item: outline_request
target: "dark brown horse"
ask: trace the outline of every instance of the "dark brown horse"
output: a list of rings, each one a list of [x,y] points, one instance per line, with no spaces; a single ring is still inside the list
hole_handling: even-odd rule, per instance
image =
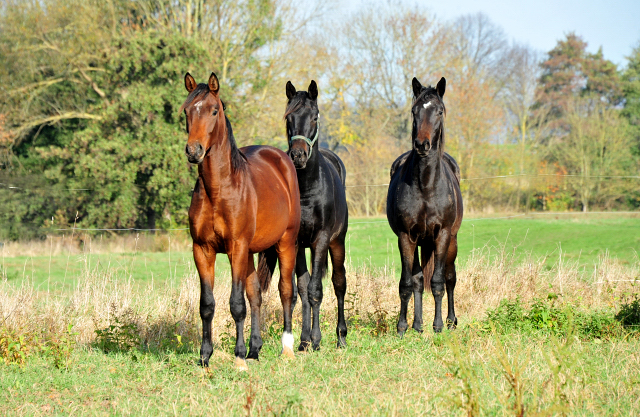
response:
[[[296,90],[290,80],[285,87],[288,103],[284,118],[286,122],[287,134],[289,141],[289,153],[297,170],[301,202],[301,223],[298,239],[298,255],[296,264],[297,286],[300,295],[302,307],[302,325],[300,351],[311,349],[318,350],[321,341],[320,320],[320,306],[323,299],[322,279],[327,267],[327,258],[329,253],[332,263],[332,281],[337,300],[338,317],[336,331],[338,348],[346,346],[347,327],[344,315],[344,301],[347,287],[345,266],[345,239],[348,227],[348,209],[345,191],[346,168],[340,158],[330,150],[321,148],[318,142],[319,130],[318,89],[315,81],[311,81],[308,92]],[[305,254],[306,247],[311,248],[311,277],[308,272]],[[313,309],[313,321],[311,315]]]
[[[415,77],[412,83],[414,93],[412,141],[413,150],[402,155],[393,163],[387,199],[387,215],[390,226],[397,235],[402,265],[402,271],[399,288],[401,307],[397,329],[402,336],[408,327],[406,316],[408,304],[413,292],[415,308],[413,326],[416,331],[422,331],[422,297],[425,286],[432,291],[435,302],[434,332],[442,331],[441,303],[446,288],[448,299],[447,325],[453,329],[457,324],[454,308],[454,290],[456,282],[455,260],[457,255],[457,234],[462,221],[463,209],[460,188],[460,171],[454,159],[444,152],[444,117],[446,110],[442,99],[447,81],[442,77],[436,87],[423,87]],[[420,250],[421,264],[418,255],[418,246]]]
[[[227,253],[231,265],[232,285],[230,300],[230,310],[236,325],[235,365],[240,369],[247,370],[245,358],[257,359],[262,345],[260,330],[260,310],[263,292],[268,288],[276,258],[280,265],[279,291],[283,307],[284,329],[282,339],[283,355],[294,357],[291,316],[293,296],[292,276],[296,257],[296,241],[300,224],[300,202],[296,170],[290,158],[283,151],[267,146],[251,146],[237,149],[230,123],[224,113],[224,107],[219,97],[219,83],[216,75],[212,73],[207,84],[197,84],[188,72],[185,77],[185,85],[189,95],[182,107],[186,116],[188,139],[185,152],[190,163],[198,164],[198,175],[189,212],[190,231],[193,241],[193,253],[201,284],[200,311],[203,327],[203,334],[200,354],[202,366],[207,366],[212,353],[211,328],[215,307],[213,292],[216,254]],[[246,315],[245,290],[251,309],[251,334],[248,353],[245,345],[243,328]],[[261,253],[257,273],[253,261],[253,253]],[[271,261],[265,251],[275,255]]]

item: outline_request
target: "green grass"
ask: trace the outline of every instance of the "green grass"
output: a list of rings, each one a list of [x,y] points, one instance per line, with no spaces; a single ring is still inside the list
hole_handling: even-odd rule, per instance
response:
[[[484,334],[469,327],[439,336],[410,332],[402,339],[390,334],[375,337],[368,328],[351,326],[347,349],[324,348],[318,352],[297,355],[295,360],[281,359],[279,332],[267,332],[260,362],[251,362],[249,372],[236,372],[230,355],[222,352],[232,351],[232,339],[224,340],[214,353],[209,372],[195,365],[196,349],[179,352],[169,350],[153,352],[136,350],[106,354],[97,349],[79,348],[74,352],[67,368],[58,369],[44,356],[34,357],[24,366],[0,364],[0,415],[68,414],[75,413],[94,415],[223,415],[467,415],[469,410],[482,415],[513,415],[518,391],[522,396],[522,405],[527,414],[542,412],[546,415],[633,415],[640,411],[640,344],[637,337],[608,341],[571,339],[567,341],[536,333]],[[331,339],[332,329],[325,327],[322,331]],[[515,389],[509,382],[510,375],[517,379]]]
[[[547,257],[547,266],[557,262],[561,250],[565,260],[578,262],[589,271],[598,258],[608,252],[609,256],[617,258],[624,264],[638,263],[637,255],[640,251],[640,218],[621,215],[613,217],[593,215],[586,217],[569,217],[560,215],[556,218],[549,216],[541,217],[486,220],[482,219],[465,219],[458,236],[459,248],[458,265],[464,265],[474,248],[491,247],[494,253],[503,250],[511,251],[517,246],[517,257],[523,257],[529,252],[535,257]],[[17,282],[30,278],[39,289],[67,290],[76,285],[81,271],[109,271],[124,279],[132,277],[140,283],[152,280],[163,281],[174,276],[182,277],[194,269],[191,252],[138,252],[140,253],[61,255],[52,257],[46,256],[25,257],[27,256],[5,257],[3,263],[8,279]],[[348,261],[353,269],[365,265],[375,267],[389,266],[398,274],[400,269],[400,260],[397,247],[397,239],[389,227],[386,218],[356,218],[351,220],[347,237]],[[227,256],[217,256],[217,274],[230,274]]]
[[[565,216],[551,217],[495,219],[464,219],[458,235],[459,250],[458,255],[458,265],[464,265],[474,248],[481,248],[486,245],[498,251],[503,250],[511,251],[517,246],[517,256],[524,257],[528,252],[537,258],[547,257],[547,265],[557,262],[560,251],[566,260],[575,261],[588,268],[607,252],[611,257],[618,258],[624,264],[637,263],[640,252],[640,218],[621,216],[615,218],[599,217],[569,218]],[[362,262],[375,267],[392,266],[398,272],[401,265],[397,247],[397,237],[390,229],[385,219],[354,219],[349,226],[348,243],[347,247],[354,267]]]

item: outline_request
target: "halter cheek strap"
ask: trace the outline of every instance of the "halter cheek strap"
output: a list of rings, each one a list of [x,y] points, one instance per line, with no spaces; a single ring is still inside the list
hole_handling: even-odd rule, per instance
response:
[[[316,142],[318,138],[319,132],[319,122],[317,125],[316,133],[313,139],[309,139],[308,137],[301,135],[296,135],[291,137],[289,141],[289,146],[291,146],[291,144],[294,140],[301,139],[305,141],[309,146],[310,148],[308,157],[310,158],[311,156],[313,147]]]

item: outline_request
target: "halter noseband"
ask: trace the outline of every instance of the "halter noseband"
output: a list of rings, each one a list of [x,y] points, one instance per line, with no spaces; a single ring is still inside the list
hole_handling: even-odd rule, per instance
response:
[[[309,139],[308,137],[302,135],[298,135],[292,136],[289,140],[289,146],[291,146],[291,144],[294,140],[301,139],[305,141],[309,146],[309,153],[308,157],[310,158],[311,156],[313,147],[316,142],[318,138],[319,132],[319,122],[317,125],[316,133],[313,139]]]

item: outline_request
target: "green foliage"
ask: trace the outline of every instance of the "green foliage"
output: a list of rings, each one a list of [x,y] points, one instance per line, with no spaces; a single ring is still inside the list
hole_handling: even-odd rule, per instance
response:
[[[208,56],[207,51],[197,43],[183,38],[150,32],[145,32],[116,40],[107,64],[107,85],[111,86],[110,96],[113,100],[101,110],[102,120],[93,122],[85,129],[77,132],[65,148],[41,149],[41,156],[46,161],[57,161],[53,168],[45,171],[45,175],[55,183],[65,183],[70,188],[91,188],[91,192],[77,195],[74,204],[79,214],[79,224],[87,226],[128,227],[169,227],[173,224],[186,222],[186,208],[190,201],[187,191],[192,186],[196,171],[190,167],[183,155],[184,122],[176,111],[186,96],[181,81],[186,69],[203,66]]]
[[[54,366],[58,369],[67,369],[70,363],[72,353],[73,353],[76,347],[76,341],[75,336],[79,334],[73,331],[73,324],[68,324],[67,329],[60,335],[54,335],[48,342],[46,346],[46,351],[52,358]]]
[[[640,298],[636,295],[635,299],[631,302],[623,304],[620,310],[616,315],[615,318],[618,322],[626,328],[631,328],[636,330],[640,330]]]
[[[624,97],[624,107],[622,111],[623,116],[627,118],[632,129],[632,133],[635,145],[634,148],[636,155],[640,156],[640,42],[633,50],[628,59],[628,65],[621,78],[622,84],[622,90]]]
[[[0,357],[8,364],[16,364],[21,367],[23,367],[30,356],[38,351],[41,345],[38,342],[37,338],[2,327],[0,330]]]
[[[132,350],[140,345],[140,339],[138,327],[135,323],[123,323],[116,317],[114,321],[116,322],[104,328],[95,330],[96,335],[95,346],[102,350],[104,353],[117,352],[126,352]]]
[[[585,339],[607,339],[622,336],[623,332],[618,319],[619,313],[614,317],[613,312],[601,311],[579,311],[571,305],[565,305],[561,307],[556,305],[557,295],[550,293],[547,299],[535,299],[527,309],[519,299],[511,300],[503,299],[495,309],[488,309],[486,318],[480,325],[487,332],[495,330],[505,334],[516,331],[527,332],[540,332],[546,334],[566,337],[573,333]]]

